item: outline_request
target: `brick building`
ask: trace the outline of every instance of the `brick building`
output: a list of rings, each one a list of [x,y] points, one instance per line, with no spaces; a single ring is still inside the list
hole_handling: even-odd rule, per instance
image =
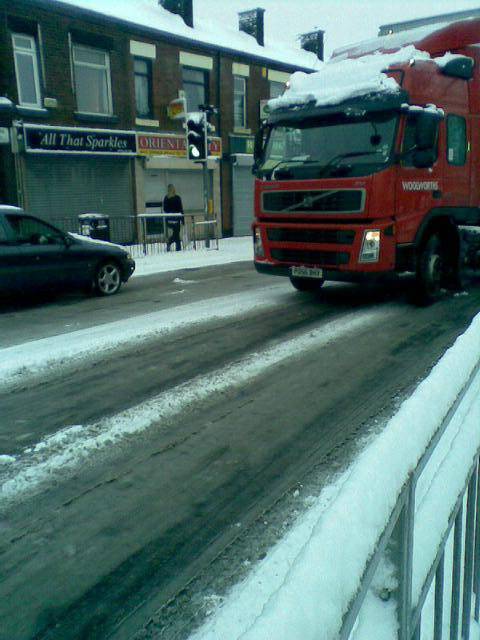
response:
[[[193,213],[203,211],[203,187],[201,166],[187,160],[182,122],[169,119],[166,109],[172,100],[185,95],[189,111],[198,111],[198,104],[209,103],[219,107],[219,114],[212,119],[215,129],[210,147],[209,174],[214,196],[214,209],[222,223],[223,235],[248,233],[253,210],[251,167],[254,135],[260,124],[262,101],[278,95],[289,75],[295,70],[312,71],[323,54],[323,33],[305,34],[298,49],[282,49],[264,45],[262,9],[239,14],[239,32],[206,24],[193,25],[192,0],[145,0],[136,7],[134,0],[97,0],[94,12],[86,0],[16,0],[15,4],[0,0],[0,201],[19,204],[46,219],[57,220],[92,211],[119,217],[158,211],[168,183],[173,182],[184,201],[185,210]],[[149,219],[149,232],[155,233],[155,220]]]

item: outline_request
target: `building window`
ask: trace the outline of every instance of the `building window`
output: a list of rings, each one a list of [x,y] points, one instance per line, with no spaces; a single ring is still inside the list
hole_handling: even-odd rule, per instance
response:
[[[99,49],[73,44],[73,63],[76,95],[78,111],[83,113],[112,115],[112,105],[110,71],[110,62],[108,52]]]
[[[152,65],[151,60],[135,57],[134,60],[135,97],[136,105],[136,115],[140,118],[150,118],[152,115],[152,102],[151,98],[152,94]]]
[[[234,76],[234,129],[246,129],[246,79],[242,76]]]
[[[455,115],[447,115],[447,157],[448,163],[452,165],[461,166],[466,163],[467,145],[467,131],[465,118]]]
[[[186,67],[182,67],[183,90],[184,90],[186,98],[188,112],[194,112],[199,110],[199,106],[207,104],[209,100],[208,89],[208,83],[209,73],[203,70]]]
[[[282,95],[285,89],[285,83],[281,82],[274,81],[270,81],[270,99],[273,99],[278,97]]]
[[[18,92],[18,100],[20,105],[25,107],[38,108],[42,108],[37,49],[35,38],[29,35],[21,34],[12,34],[15,68]]]

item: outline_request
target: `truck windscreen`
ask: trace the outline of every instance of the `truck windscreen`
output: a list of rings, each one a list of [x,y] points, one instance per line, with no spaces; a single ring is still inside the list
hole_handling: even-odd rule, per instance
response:
[[[398,117],[398,113],[383,113],[369,114],[365,117],[353,119],[345,116],[319,120],[300,121],[288,126],[280,124],[271,128],[266,144],[262,162],[258,173],[274,179],[311,179],[323,177],[358,176],[371,174],[385,168],[392,160]]]

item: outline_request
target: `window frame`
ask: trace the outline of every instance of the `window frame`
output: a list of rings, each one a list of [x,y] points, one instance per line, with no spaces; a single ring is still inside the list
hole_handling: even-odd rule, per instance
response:
[[[468,134],[467,119],[463,116],[456,114],[448,114],[446,118],[446,157],[448,165],[456,167],[462,167],[467,164],[468,150]],[[457,121],[462,121],[464,126],[464,135],[463,156],[462,154],[463,161],[457,162],[449,159],[449,152],[450,148],[454,149],[454,147],[451,147],[449,142],[450,136],[450,128],[449,123],[455,120]]]
[[[71,46],[71,59],[73,75],[73,83],[74,89],[78,112],[86,115],[99,116],[113,116],[113,106],[112,89],[111,76],[110,53],[108,50],[83,44],[79,42],[72,41]],[[104,112],[94,112],[81,110],[79,106],[76,69],[77,65],[84,67],[96,69],[101,69],[105,70],[107,95],[108,111]],[[83,62],[77,62],[75,58],[75,49],[82,49],[97,52],[101,52],[105,57],[105,66],[93,63]]]
[[[18,103],[22,107],[34,109],[42,109],[42,89],[40,79],[40,75],[38,51],[37,43],[35,37],[29,34],[17,32],[11,32],[14,61],[15,73],[17,85]],[[33,61],[34,83],[37,99],[37,103],[29,103],[22,100],[22,95],[19,68],[18,70],[17,56],[17,52],[20,52],[24,55],[30,55]],[[32,49],[25,49],[15,44],[15,37],[19,37],[27,39],[32,43]]]
[[[205,99],[203,103],[208,104],[210,99],[210,74],[209,70],[204,69],[187,65],[182,65],[182,88],[185,93],[185,95],[187,102],[187,111],[189,110],[188,99],[187,93],[185,87],[184,70],[194,71],[203,74],[203,83],[192,81],[188,81],[187,84],[199,86],[203,86]],[[198,111],[198,104],[195,110],[193,111]]]
[[[141,119],[149,119],[153,118],[153,63],[152,59],[136,55],[133,58],[134,86],[135,96],[135,108],[136,118]],[[138,109],[136,91],[136,80],[137,76],[147,78],[148,108],[148,112],[141,114]],[[147,68],[147,72],[144,74],[136,71],[135,66],[135,61],[140,61],[146,63]]]
[[[247,129],[247,86],[246,77],[239,75],[233,75],[233,118],[234,130],[243,130]],[[235,104],[236,98],[240,93],[236,91],[235,87],[237,80],[243,81],[243,120],[242,124],[238,125],[236,121]]]

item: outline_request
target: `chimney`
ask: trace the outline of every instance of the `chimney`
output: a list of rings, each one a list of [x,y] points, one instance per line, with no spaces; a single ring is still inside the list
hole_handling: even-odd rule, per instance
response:
[[[246,11],[239,12],[239,29],[244,32],[254,37],[260,46],[264,46],[264,16],[265,10],[261,8],[258,8]]]
[[[301,46],[305,50],[315,54],[319,60],[324,61],[324,30],[317,30],[302,35],[300,36]]]
[[[193,0],[159,0],[159,4],[164,7],[163,8],[172,13],[181,16],[184,21],[186,25],[193,28]]]

